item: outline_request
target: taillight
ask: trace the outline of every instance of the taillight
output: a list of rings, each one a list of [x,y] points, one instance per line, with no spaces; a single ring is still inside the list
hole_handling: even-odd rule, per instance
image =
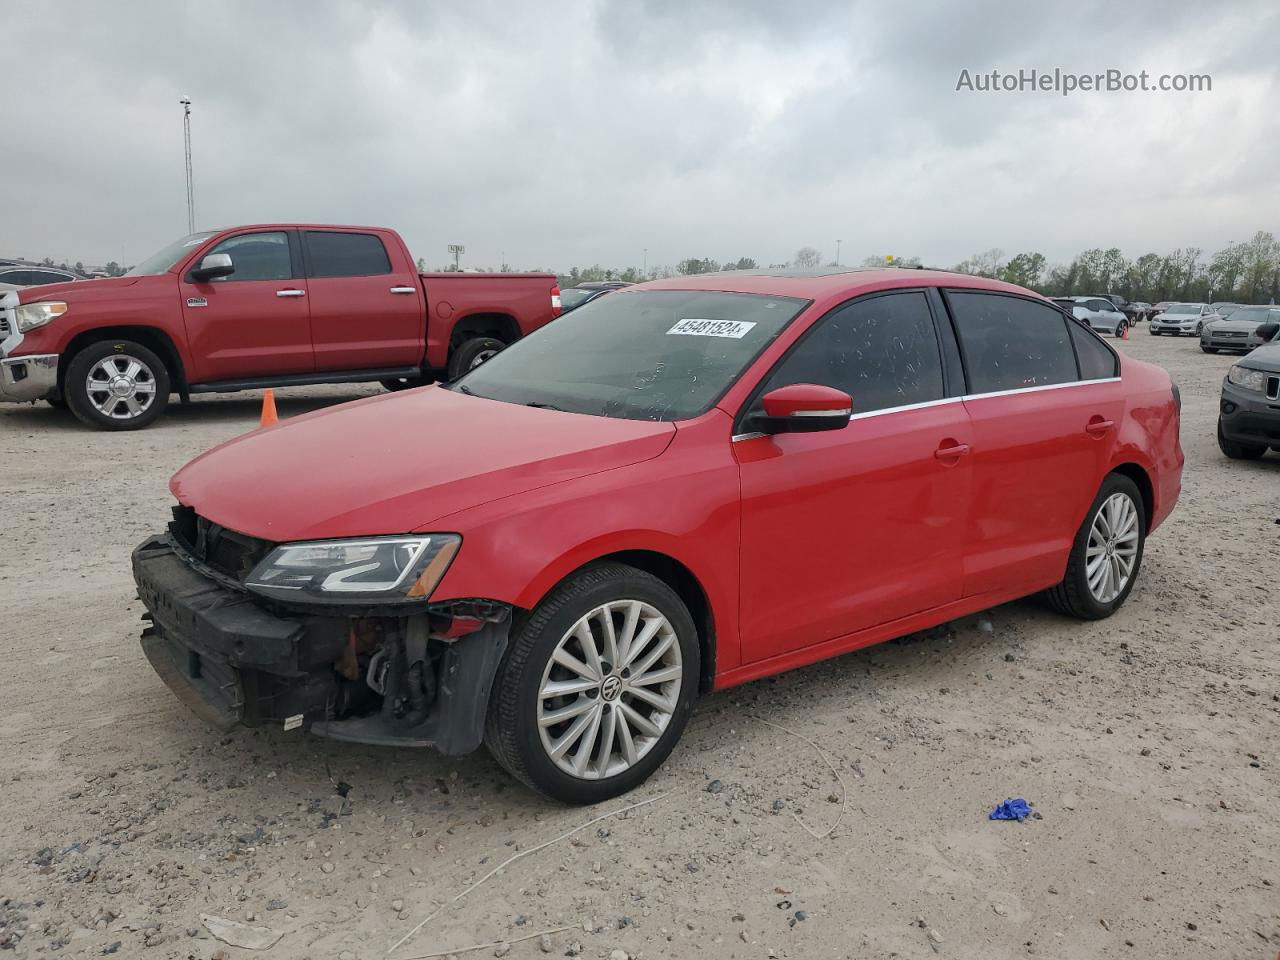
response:
[[[553,317],[558,317],[562,312],[561,302],[560,289],[557,283],[551,289],[551,304]]]

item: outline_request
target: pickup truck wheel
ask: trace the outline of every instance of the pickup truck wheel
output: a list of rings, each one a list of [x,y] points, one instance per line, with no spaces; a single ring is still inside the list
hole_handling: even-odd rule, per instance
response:
[[[456,348],[448,363],[448,373],[450,380],[455,380],[486,361],[505,348],[506,344],[494,338],[486,337],[477,337],[466,341]]]
[[[130,430],[143,428],[159,417],[167,406],[170,392],[170,378],[162,360],[140,343],[124,340],[106,340],[91,345],[75,355],[68,367],[63,390],[69,407],[78,419],[90,426],[107,430]]]
[[[687,723],[696,693],[700,652],[695,625],[682,600],[667,584],[646,572],[618,563],[606,562],[588,567],[556,588],[518,628],[498,670],[487,716],[485,743],[503,768],[534,789],[563,803],[590,804],[623,794],[645,781],[668,756]]]
[[[1120,474],[1111,474],[1104,481],[1075,538],[1063,580],[1046,593],[1050,605],[1059,612],[1082,619],[1096,620],[1108,617],[1124,603],[1136,580],[1141,566],[1146,533],[1146,520],[1142,498],[1134,481]]]
[[[1217,428],[1217,439],[1220,449],[1224,455],[1231,459],[1250,460],[1256,460],[1264,456],[1267,450],[1267,446],[1242,443],[1231,440],[1224,433],[1220,418]]]

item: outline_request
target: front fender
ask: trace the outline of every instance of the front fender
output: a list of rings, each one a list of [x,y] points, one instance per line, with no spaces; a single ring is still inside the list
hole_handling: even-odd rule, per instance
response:
[[[442,517],[432,526],[462,534],[462,548],[432,597],[433,601],[482,597],[531,610],[563,579],[592,561],[623,551],[646,551],[670,557],[691,571],[705,593],[715,622],[717,671],[738,666],[738,560],[740,545],[740,486],[737,465],[730,452],[730,418],[719,410],[681,427],[667,450],[654,459],[563,482]]]

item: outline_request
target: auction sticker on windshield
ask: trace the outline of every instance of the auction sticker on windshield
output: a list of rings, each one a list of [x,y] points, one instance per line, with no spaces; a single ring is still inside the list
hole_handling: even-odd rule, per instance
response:
[[[741,339],[757,324],[752,321],[737,321],[696,318],[686,318],[678,321],[672,328],[667,331],[667,335],[691,335]]]

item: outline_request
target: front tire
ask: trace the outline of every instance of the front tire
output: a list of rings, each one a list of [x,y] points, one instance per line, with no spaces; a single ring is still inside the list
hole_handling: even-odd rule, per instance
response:
[[[589,566],[562,583],[517,627],[495,679],[486,722],[485,743],[495,758],[513,776],[544,795],[566,803],[591,804],[623,794],[644,782],[669,755],[689,719],[696,693],[700,667],[700,650],[695,625],[684,603],[669,585],[648,573],[619,563],[606,562]]]
[[[103,430],[134,430],[146,427],[163,413],[168,404],[171,386],[169,374],[162,360],[145,346],[129,340],[105,340],[88,346],[75,355],[68,366],[63,393],[73,414],[85,424]]]
[[[1217,427],[1217,439],[1220,449],[1227,458],[1242,460],[1257,460],[1264,456],[1267,450],[1267,446],[1243,443],[1229,439],[1224,433],[1221,419],[1219,419]]]
[[[1063,580],[1046,594],[1050,604],[1060,613],[1088,620],[1104,619],[1118,610],[1132,590],[1140,569],[1146,534],[1146,522],[1144,502],[1134,481],[1124,475],[1112,473],[1105,479],[1075,538]]]
[[[505,348],[506,344],[499,340],[489,337],[475,337],[463,343],[455,349],[448,362],[448,374],[450,381],[455,380],[476,367],[482,364]]]
[[[1217,348],[1210,347],[1202,345],[1201,348],[1204,353],[1212,354],[1216,354],[1219,352]]]

